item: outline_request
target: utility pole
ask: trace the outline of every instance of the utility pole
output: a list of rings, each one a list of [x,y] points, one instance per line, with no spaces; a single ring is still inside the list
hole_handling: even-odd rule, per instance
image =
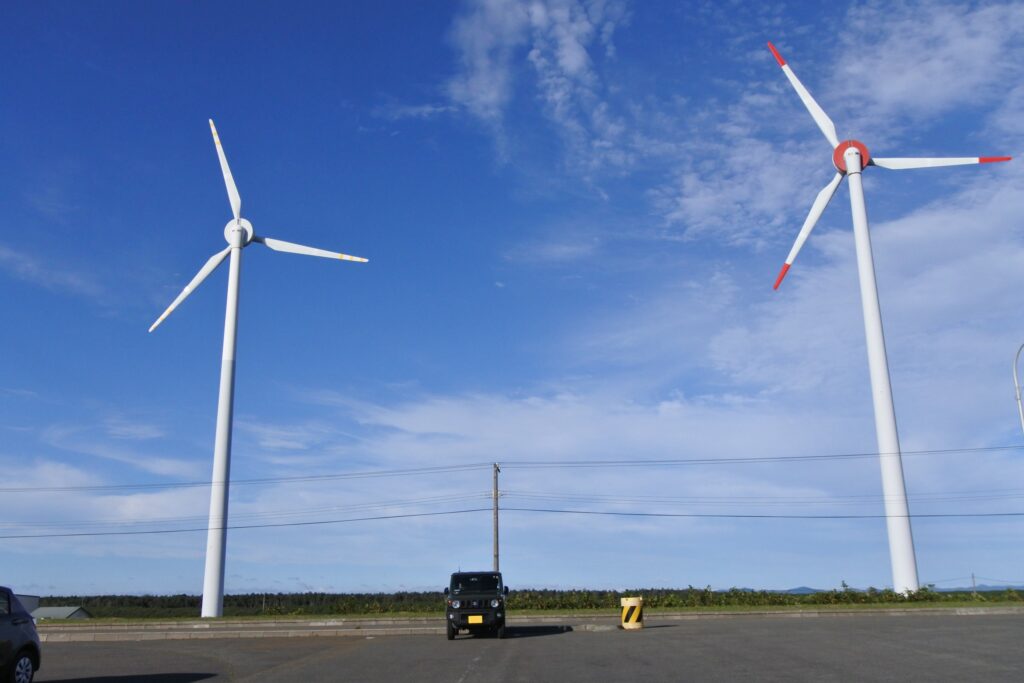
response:
[[[492,491],[493,505],[493,569],[496,573],[500,571],[499,554],[499,498],[498,477],[500,470],[499,463],[493,463],[493,487]]]
[[[972,598],[976,600],[977,598],[976,578],[974,572],[972,572]]]

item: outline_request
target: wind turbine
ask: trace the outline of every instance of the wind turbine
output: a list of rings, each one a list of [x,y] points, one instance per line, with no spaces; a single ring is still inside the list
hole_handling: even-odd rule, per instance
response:
[[[149,329],[151,333],[230,255],[229,272],[217,417],[202,608],[201,617],[222,617],[223,601],[224,571],[233,411],[236,341],[239,291],[239,279],[242,249],[255,241],[276,251],[367,263],[367,259],[324,250],[275,239],[256,236],[249,221],[241,217],[241,201],[214,123],[211,119],[210,125],[233,214],[223,231],[229,246],[210,257],[191,281]]]
[[[894,590],[900,593],[919,590],[919,584],[887,361],[861,176],[863,169],[871,165],[896,170],[1009,161],[1011,157],[912,158],[873,158],[864,144],[856,140],[839,141],[834,124],[798,79],[773,44],[769,42],[768,47],[814,120],[833,148],[832,161],[837,170],[835,177],[818,194],[774,285],[774,290],[778,288],[804,243],[843,179],[848,178],[872,391],[878,447],[879,451]]]

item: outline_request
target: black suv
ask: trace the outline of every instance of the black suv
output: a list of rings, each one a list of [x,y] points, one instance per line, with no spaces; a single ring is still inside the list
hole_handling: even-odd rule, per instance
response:
[[[446,596],[446,612],[447,638],[451,641],[460,630],[467,630],[471,632],[492,632],[499,638],[504,638],[506,614],[505,599],[509,592],[508,587],[503,585],[502,576],[499,572],[458,572],[451,575],[450,585],[443,590]]]
[[[0,681],[16,683],[30,683],[40,664],[40,641],[31,616],[10,589],[0,586]]]

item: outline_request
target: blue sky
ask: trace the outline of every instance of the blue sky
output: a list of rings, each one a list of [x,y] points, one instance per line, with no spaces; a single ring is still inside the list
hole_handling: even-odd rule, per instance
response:
[[[829,149],[764,44],[771,39],[836,124],[841,138],[857,137],[879,156],[1019,156],[1024,138],[1024,7],[1010,3],[860,3],[817,9],[735,3],[479,0],[449,3],[144,3],[22,3],[7,12],[0,33],[4,61],[0,201],[0,464],[9,490],[0,495],[0,536],[204,528],[209,490],[167,485],[210,477],[227,268],[215,272],[153,335],[146,330],[222,241],[230,211],[206,120],[215,119],[249,219],[258,234],[368,257],[369,264],[340,263],[246,248],[243,259],[232,479],[270,481],[231,489],[231,524],[256,525],[454,511],[489,506],[490,468],[377,478],[340,478],[334,475],[503,462],[503,507],[728,515],[720,518],[593,517],[509,510],[502,518],[502,567],[510,585],[540,587],[889,585],[879,466],[874,458],[650,467],[540,468],[526,462],[767,457],[870,453],[876,449],[847,190],[840,189],[779,291],[770,288],[816,193],[833,175]],[[1022,441],[1009,368],[1024,331],[1017,304],[1024,287],[1024,173],[1016,163],[903,172],[868,169],[865,182],[901,444],[911,509],[916,514],[1024,513]],[[436,590],[450,571],[491,565],[490,513],[477,513],[229,531],[226,591]],[[206,532],[4,540],[3,582],[27,593],[200,592]],[[1008,516],[918,518],[914,530],[921,581],[962,586],[970,575],[1019,582],[1024,521]],[[746,515],[867,515],[862,519],[748,519]]]

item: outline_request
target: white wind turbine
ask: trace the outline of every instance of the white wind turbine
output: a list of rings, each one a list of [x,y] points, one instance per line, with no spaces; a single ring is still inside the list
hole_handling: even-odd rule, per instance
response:
[[[919,590],[917,569],[884,340],[861,175],[864,168],[870,165],[896,170],[1009,161],[1010,157],[927,158],[872,158],[863,143],[855,140],[839,141],[834,124],[798,79],[775,47],[769,42],[768,47],[814,120],[833,148],[832,161],[837,170],[835,177],[818,194],[774,285],[777,289],[807,238],[843,179],[848,177],[874,408],[877,440],[880,460],[894,590],[901,593]]]
[[[230,261],[217,418],[202,607],[201,617],[218,617],[222,615],[226,532],[228,516],[228,495],[234,389],[235,359],[241,253],[243,248],[256,241],[276,251],[367,263],[367,259],[305,246],[275,239],[256,236],[249,221],[241,217],[241,200],[214,124],[210,119],[210,127],[216,147],[234,218],[225,225],[224,234],[229,246],[212,256],[172,303],[149,329],[150,333],[165,320],[222,262],[230,254]]]

